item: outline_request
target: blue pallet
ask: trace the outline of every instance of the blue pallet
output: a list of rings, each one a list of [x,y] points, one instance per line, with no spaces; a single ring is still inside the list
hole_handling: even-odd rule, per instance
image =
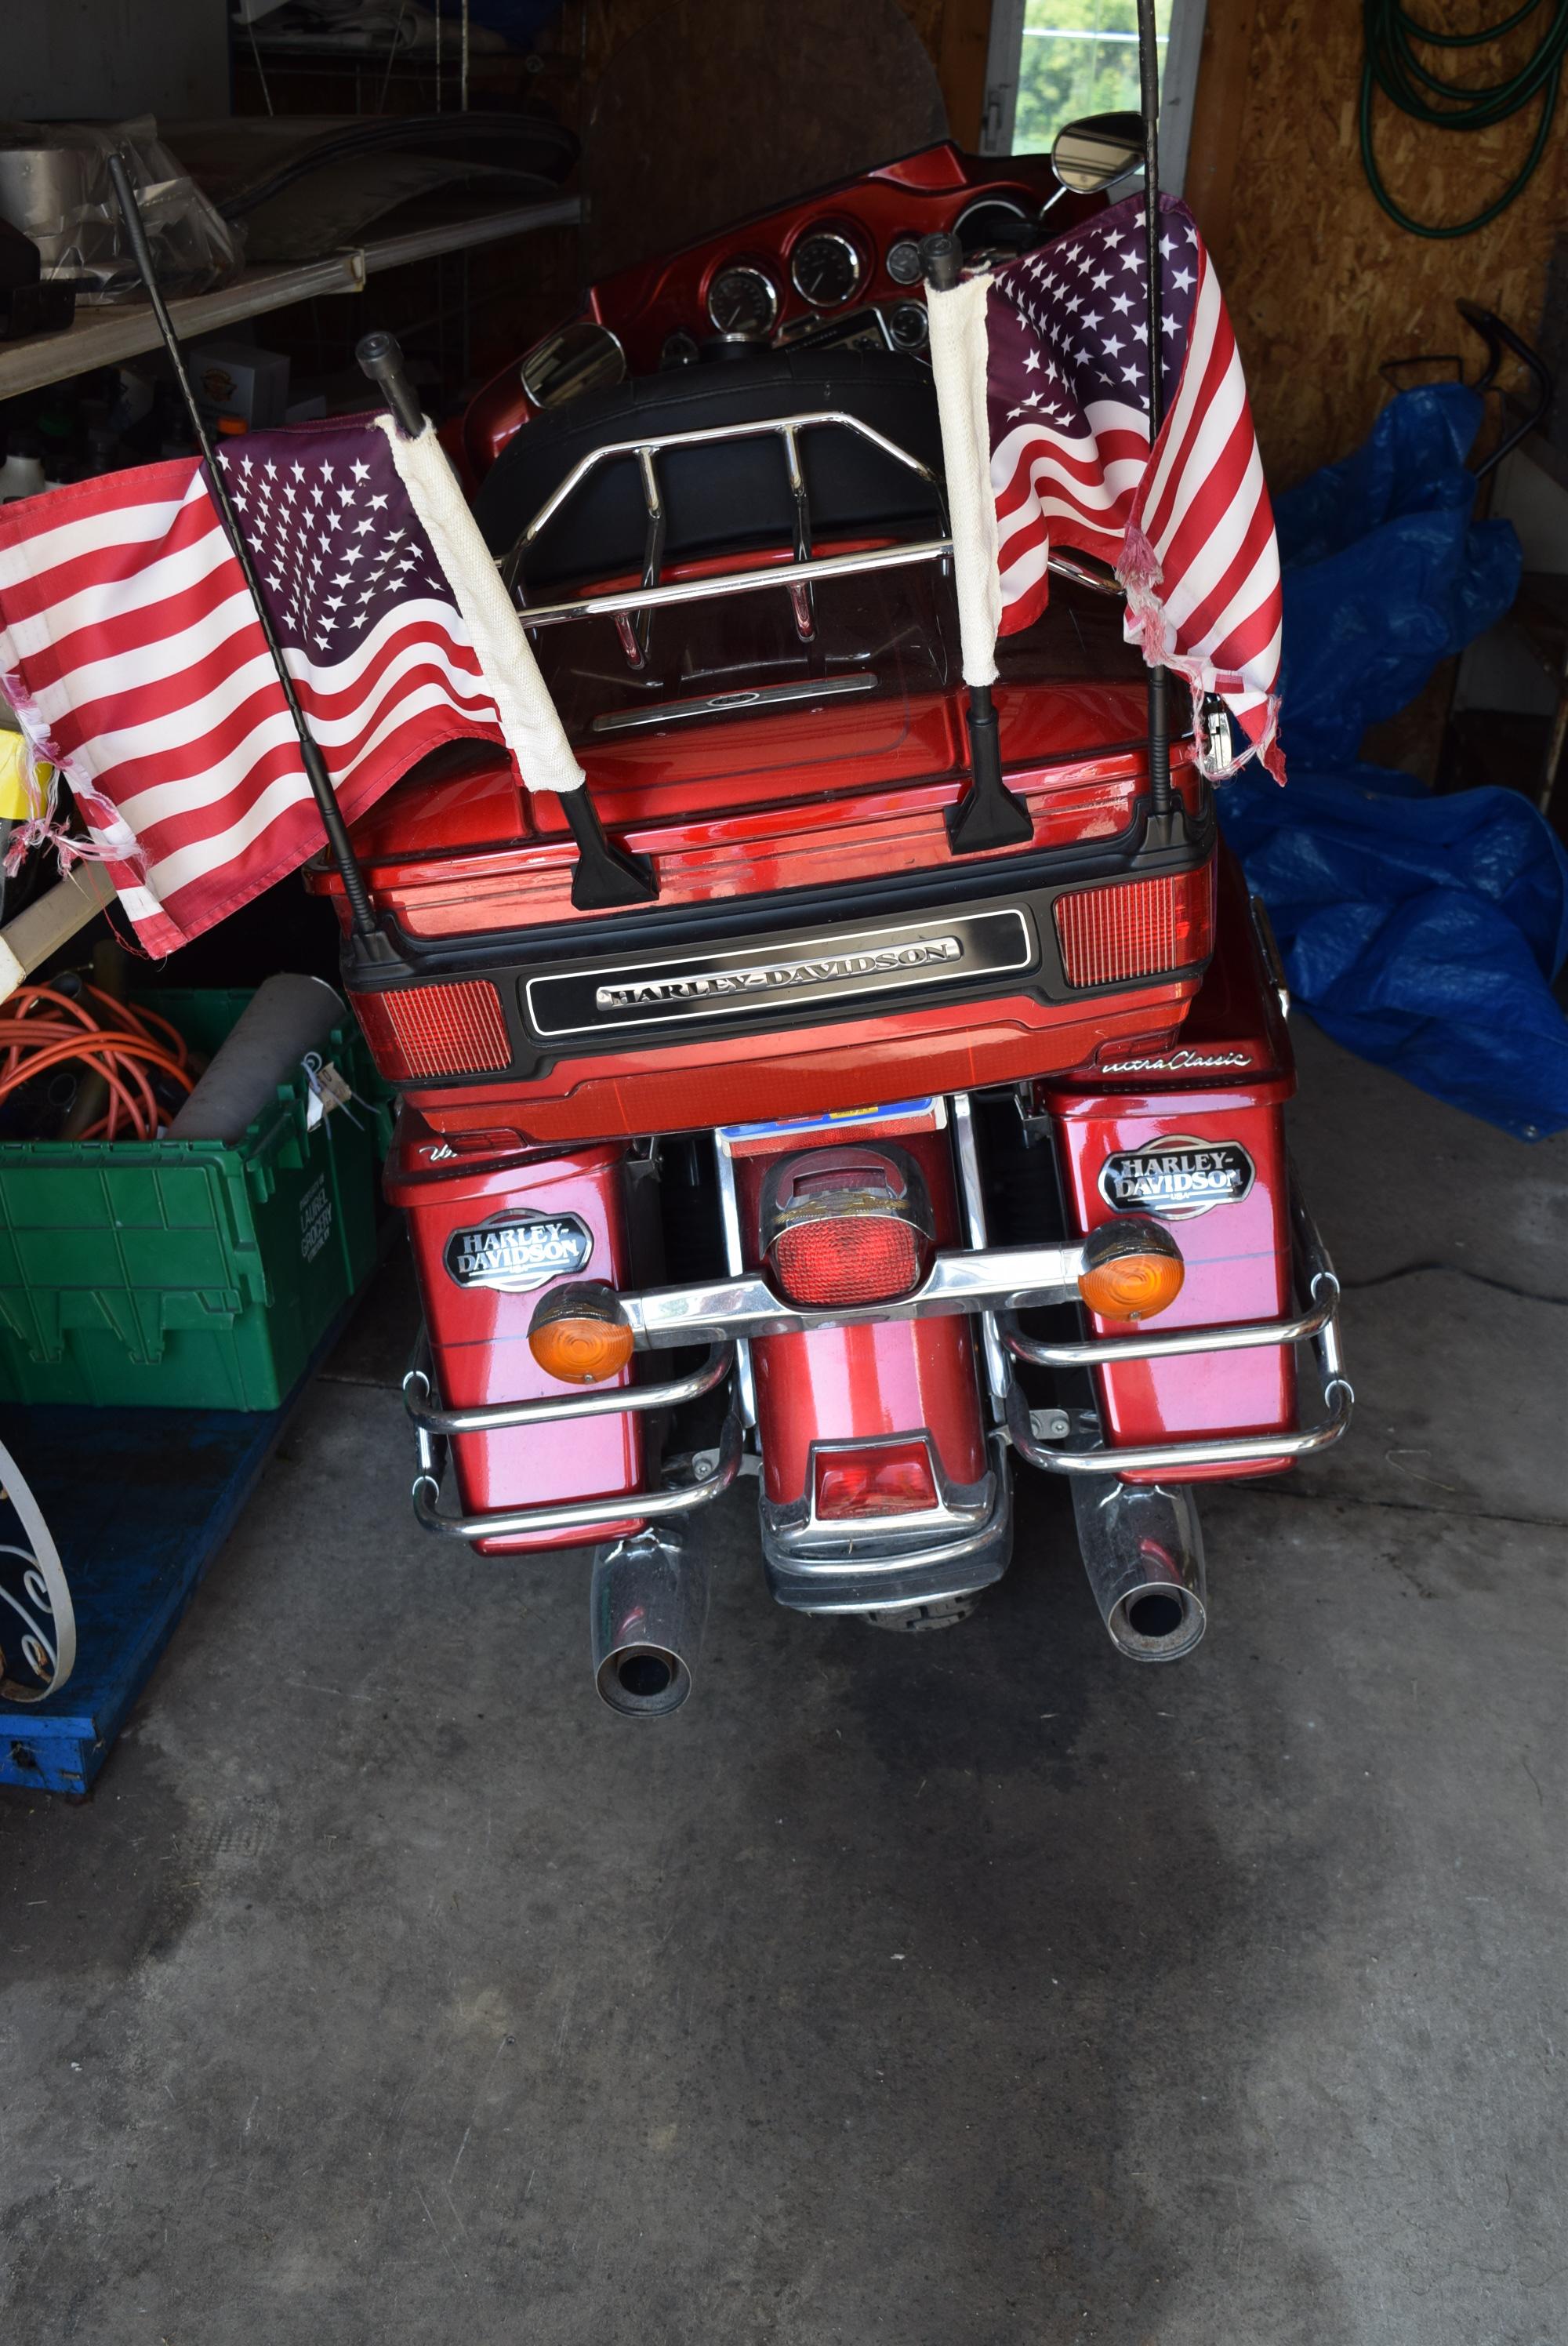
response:
[[[341,1327],[339,1323],[282,1407],[267,1413],[45,1405],[0,1407],[0,1436],[21,1468],[52,1532],[72,1591],[78,1640],[76,1670],[59,1695],[33,1707],[0,1700],[0,1783],[74,1796],[87,1791],[196,1589],[239,1518],[302,1392]]]

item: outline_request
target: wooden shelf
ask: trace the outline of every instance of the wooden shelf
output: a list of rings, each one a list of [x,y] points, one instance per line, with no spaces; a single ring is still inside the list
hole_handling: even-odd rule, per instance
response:
[[[182,342],[316,296],[361,293],[369,275],[550,227],[577,225],[582,201],[574,193],[382,238],[310,261],[248,270],[223,289],[170,302],[172,319]],[[149,304],[137,302],[84,309],[68,331],[0,345],[0,400],[156,349],[160,340]]]

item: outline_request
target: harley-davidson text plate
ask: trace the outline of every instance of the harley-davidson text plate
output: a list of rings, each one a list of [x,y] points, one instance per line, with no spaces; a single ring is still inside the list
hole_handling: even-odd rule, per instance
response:
[[[1203,1142],[1186,1137],[1168,1136],[1151,1142],[1142,1149],[1114,1152],[1105,1158],[1099,1178],[1101,1195],[1115,1212],[1146,1212],[1166,1219],[1191,1219],[1247,1197],[1253,1184],[1253,1159],[1239,1144],[1229,1141]]]
[[[697,1022],[755,1013],[765,1004],[809,1006],[820,1001],[975,979],[1031,965],[1035,957],[1033,927],[1022,909],[1011,907],[978,913],[942,915],[927,923],[837,933],[744,950],[652,960],[527,981],[524,991],[530,1024],[541,1037],[636,1029],[655,1025]]]
[[[593,1236],[585,1224],[575,1214],[549,1217],[517,1210],[494,1216],[482,1224],[456,1229],[447,1239],[443,1259],[447,1274],[462,1288],[482,1287],[509,1293],[529,1292],[554,1279],[573,1274],[584,1269],[593,1253]]]

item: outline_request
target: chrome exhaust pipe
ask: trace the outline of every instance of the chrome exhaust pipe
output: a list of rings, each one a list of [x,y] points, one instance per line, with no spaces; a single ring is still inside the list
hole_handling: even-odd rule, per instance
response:
[[[597,1692],[610,1708],[628,1717],[662,1717],[677,1709],[687,1698],[708,1606],[709,1568],[706,1561],[690,1555],[667,1531],[649,1528],[598,1551],[594,1564],[590,1596],[592,1662]]]
[[[1184,1658],[1201,1641],[1207,1624],[1205,1566],[1201,1531],[1194,1497],[1187,1486],[1135,1485],[1115,1480],[1104,1488],[1084,1478],[1072,1484],[1080,1547],[1095,1602],[1115,1646],[1128,1658],[1147,1662]]]

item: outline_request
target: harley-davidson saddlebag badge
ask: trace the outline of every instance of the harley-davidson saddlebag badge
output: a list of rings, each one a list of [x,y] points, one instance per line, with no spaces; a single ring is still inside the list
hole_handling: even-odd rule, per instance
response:
[[[555,1278],[575,1274],[586,1265],[593,1252],[592,1233],[576,1215],[547,1217],[518,1210],[494,1216],[481,1225],[453,1230],[445,1243],[444,1264],[449,1276],[463,1288],[482,1287],[513,1294],[529,1291]]]
[[[1186,1137],[1168,1136],[1139,1150],[1115,1151],[1105,1158],[1098,1179],[1101,1195],[1115,1212],[1145,1212],[1166,1219],[1190,1219],[1245,1198],[1253,1185],[1254,1161],[1240,1145],[1230,1141],[1202,1142]]]

